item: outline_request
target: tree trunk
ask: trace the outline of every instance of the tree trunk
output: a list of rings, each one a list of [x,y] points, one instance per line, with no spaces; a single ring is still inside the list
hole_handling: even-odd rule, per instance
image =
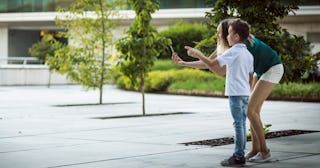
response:
[[[145,100],[144,85],[144,74],[142,74],[141,79],[141,86],[142,100],[142,108],[143,116],[145,116],[146,115],[145,110]]]
[[[140,82],[142,97],[142,108],[143,116],[145,116],[146,115],[145,110],[145,97],[144,90],[145,70],[145,60],[144,62],[146,53],[146,47],[144,43],[143,49],[142,64],[141,69],[142,67],[141,80],[141,84]]]
[[[49,70],[48,84],[47,87],[50,88],[51,84],[51,71]]]
[[[104,35],[101,36],[102,44],[102,54],[101,67],[102,71],[101,71],[99,91],[100,91],[99,100],[99,104],[102,104],[103,94],[104,75],[105,71],[104,72],[105,67],[104,69],[105,63],[104,65],[105,57],[105,42],[106,44],[105,40]],[[105,28],[105,24],[104,19],[105,19],[103,7],[102,0],[99,0],[100,9],[101,15],[102,29],[102,33],[105,34],[106,32]]]

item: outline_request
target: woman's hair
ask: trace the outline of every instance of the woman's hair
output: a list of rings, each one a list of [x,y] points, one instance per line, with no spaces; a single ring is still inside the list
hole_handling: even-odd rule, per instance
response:
[[[222,37],[221,40],[218,36],[217,43],[217,53],[218,55],[222,54],[225,50],[229,49],[229,44],[227,39],[228,33],[229,23],[230,19],[225,19],[221,21],[218,26],[218,30],[217,34],[218,34],[220,30],[221,35],[222,33]]]
[[[254,44],[253,39],[255,38],[254,35],[250,34],[248,38],[248,40],[251,46],[255,45]]]
[[[229,23],[229,19],[225,19],[221,21],[221,28],[222,32],[223,40],[224,45],[229,46],[227,38],[228,34]]]

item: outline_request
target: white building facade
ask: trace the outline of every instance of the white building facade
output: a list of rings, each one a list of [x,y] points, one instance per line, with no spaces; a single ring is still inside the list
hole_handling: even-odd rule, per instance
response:
[[[28,50],[32,45],[40,40],[43,33],[49,31],[54,31],[58,30],[54,20],[57,15],[55,11],[56,7],[60,5],[64,6],[69,4],[74,0],[0,0],[0,85],[40,85],[47,84],[49,80],[49,74],[48,67],[42,64],[36,63],[35,59],[29,56]],[[210,11],[210,8],[205,8],[205,0],[160,0],[161,9],[153,14],[153,24],[159,28],[159,30],[164,29],[179,20],[183,19],[195,22],[204,20],[205,16],[205,12]],[[291,33],[305,37],[306,40],[312,42],[313,46],[312,53],[320,52],[320,2],[315,0],[312,4],[302,5],[295,15],[291,14],[283,19],[279,21],[280,25],[285,28]],[[115,30],[115,34],[120,37],[123,29],[126,29],[133,20],[134,16],[134,11],[122,11],[122,14],[127,15],[127,20],[121,23],[119,30]],[[51,84],[62,84],[71,83],[65,77],[57,74],[51,74]]]

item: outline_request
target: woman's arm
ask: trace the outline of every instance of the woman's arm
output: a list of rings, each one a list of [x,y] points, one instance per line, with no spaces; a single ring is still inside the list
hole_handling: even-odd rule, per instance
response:
[[[187,67],[193,68],[204,69],[208,69],[208,67],[201,61],[193,61],[187,62],[183,60],[179,57],[177,53],[175,53],[172,55],[172,59],[175,64]]]

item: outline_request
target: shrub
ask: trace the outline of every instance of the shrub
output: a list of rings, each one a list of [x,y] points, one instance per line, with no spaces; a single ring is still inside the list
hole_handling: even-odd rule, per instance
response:
[[[167,91],[177,93],[177,92],[190,93],[190,92],[193,93],[197,94],[198,93],[204,94],[208,94],[212,93],[216,95],[223,95],[224,91],[225,80],[223,78],[221,79],[214,79],[206,81],[202,81],[200,82],[197,80],[193,80],[193,79],[185,81],[181,81],[175,82],[168,87]]]
[[[194,47],[197,43],[206,38],[212,36],[212,34],[209,30],[206,25],[200,24],[199,23],[195,24],[188,23],[184,21],[181,21],[171,26],[167,29],[158,33],[162,36],[171,39],[173,48],[182,58],[183,59],[188,61],[191,60],[195,60],[197,59],[187,56],[186,51],[183,46],[189,46]],[[171,57],[171,52],[168,48],[165,52],[161,54],[159,58],[162,59],[167,59]]]
[[[309,98],[320,97],[320,83],[310,83],[306,84],[300,83],[295,83],[289,82],[291,83],[285,83],[277,85],[276,86],[273,90],[271,94],[271,96],[284,97],[292,97]]]
[[[213,81],[217,80],[221,80],[224,81],[224,78],[216,75],[210,72],[197,69],[183,68],[185,69],[175,69],[164,71],[152,71],[148,73],[148,76],[145,81],[145,91],[149,92],[156,91],[167,91],[168,87],[176,83],[188,81],[193,81],[193,83],[197,83],[200,85],[204,83],[208,83],[209,86]],[[133,85],[127,77],[122,76],[120,77],[119,77],[116,84],[120,88],[132,90],[138,90],[138,87]]]
[[[200,83],[211,81],[218,79],[222,79],[222,77],[219,77],[210,72],[205,71],[196,69],[184,68],[186,69],[176,70],[160,71],[156,71],[150,72],[148,77],[146,81],[146,90],[149,91],[167,91],[167,88],[171,85],[177,82],[189,81],[191,80],[196,81]]]
[[[170,60],[166,59],[162,59],[164,60],[157,60],[154,64],[151,70],[154,71],[158,70],[162,71],[174,69],[181,69],[185,68],[185,67],[174,64],[170,58]]]

